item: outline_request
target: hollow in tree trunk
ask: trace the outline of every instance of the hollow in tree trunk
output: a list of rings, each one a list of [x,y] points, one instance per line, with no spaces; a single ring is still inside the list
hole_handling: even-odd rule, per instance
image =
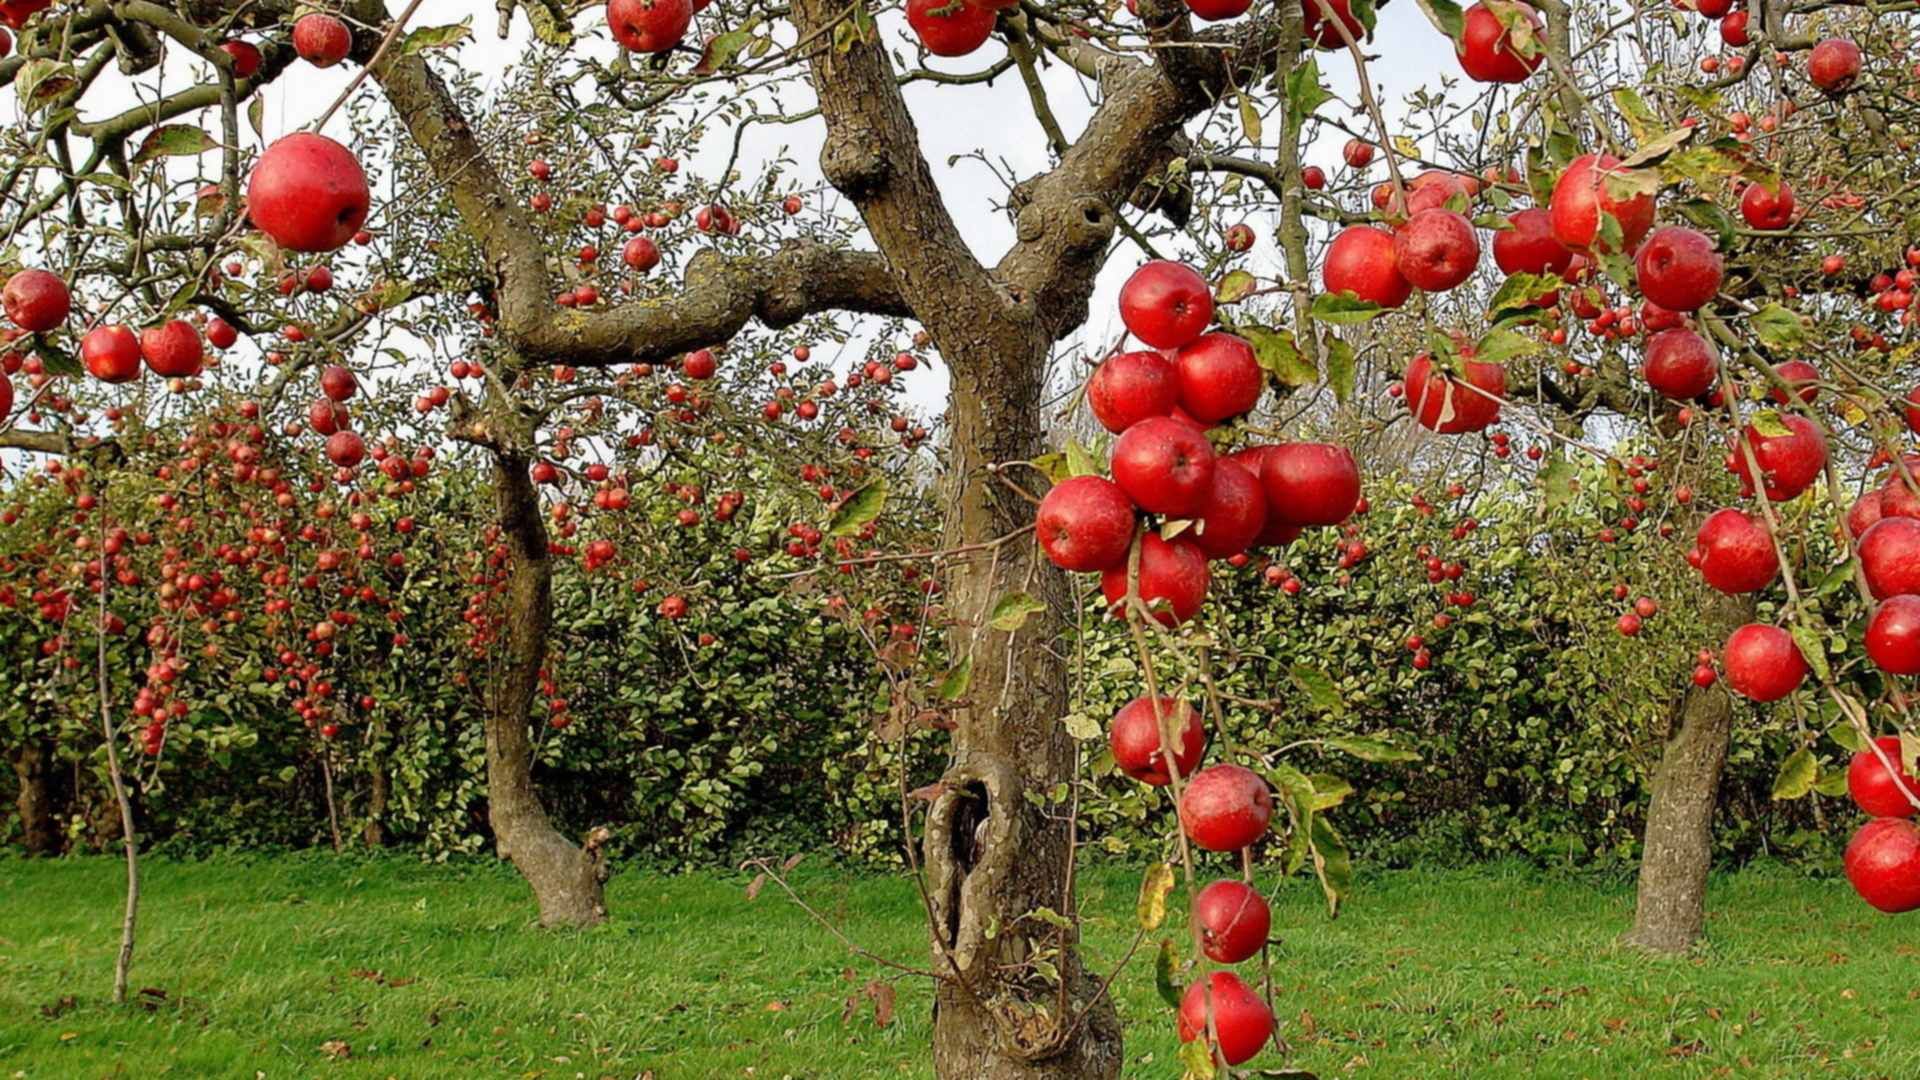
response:
[[[554,829],[534,788],[529,720],[551,627],[551,566],[538,499],[529,478],[527,457],[517,451],[494,452],[494,480],[497,520],[510,556],[502,631],[503,654],[495,672],[485,724],[489,820],[500,856],[509,859],[534,890],[543,926],[590,926],[606,919],[603,886],[607,870],[598,844],[576,845]]]
[[[1640,864],[1634,924],[1621,938],[1623,943],[1654,952],[1683,952],[1705,934],[1707,881],[1712,861],[1712,824],[1721,774],[1728,752],[1733,710],[1727,691],[1719,683],[1708,688],[1689,688],[1671,710],[1666,743],[1654,776]],[[1706,607],[1710,626],[1729,631],[1752,617],[1752,602],[1746,599],[1718,597]]]

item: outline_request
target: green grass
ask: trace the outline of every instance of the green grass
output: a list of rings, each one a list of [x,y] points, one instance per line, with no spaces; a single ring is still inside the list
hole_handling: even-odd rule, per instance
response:
[[[433,867],[397,859],[368,862],[306,856],[243,862],[149,862],[134,987],[163,989],[165,998],[118,1009],[107,1002],[119,914],[119,866],[108,859],[0,863],[0,1077],[372,1077],[731,1078],[927,1076],[928,989],[902,981],[896,1019],[878,1030],[867,1007],[843,1024],[843,1002],[878,971],[845,951],[772,888],[749,904],[740,877],[622,874],[611,885],[612,924],[584,934],[532,929],[530,895],[499,866]],[[1613,946],[1630,910],[1630,890],[1509,867],[1373,875],[1331,924],[1305,882],[1281,896],[1281,1009],[1297,1066],[1330,1077],[1855,1076],[1920,1077],[1920,1023],[1912,923],[1881,917],[1855,900],[1844,884],[1755,869],[1714,881],[1711,943],[1693,957],[1656,961]],[[801,870],[804,894],[864,946],[911,963],[923,961],[917,901],[905,880]],[[1137,962],[1115,985],[1128,1030],[1127,1076],[1176,1076],[1170,1017],[1153,992],[1150,962]],[[1097,966],[1112,962],[1130,934],[1136,874],[1093,868],[1083,878],[1089,949]],[[342,1059],[322,1048],[335,1040],[351,1049]]]

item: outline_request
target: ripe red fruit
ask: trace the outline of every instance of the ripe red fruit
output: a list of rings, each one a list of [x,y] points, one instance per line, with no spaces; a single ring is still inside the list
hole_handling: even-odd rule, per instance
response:
[[[326,456],[335,465],[344,468],[350,468],[357,465],[363,460],[365,452],[364,443],[358,435],[350,431],[340,430],[329,436],[325,445]]]
[[[713,378],[717,372],[716,358],[710,349],[699,349],[687,354],[682,363],[682,371],[691,380],[702,381]]]
[[[1215,1056],[1229,1066],[1241,1064],[1257,1055],[1273,1036],[1274,1018],[1266,1003],[1232,971],[1212,971],[1204,983],[1197,980],[1189,985],[1183,996],[1177,1024],[1178,1035],[1182,1042],[1211,1038],[1207,1021],[1209,1003],[1220,1043]]]
[[[907,11],[908,23],[925,48],[935,56],[950,57],[964,56],[978,49],[991,36],[995,23],[996,13],[992,8],[966,3],[952,3],[948,0],[908,0]]]
[[[1920,387],[1915,387],[1906,394],[1904,398],[1905,405],[1902,409],[1903,418],[1910,430],[1916,433],[1920,433]]]
[[[1692,312],[1709,302],[1717,293],[1724,277],[1723,262],[1711,239],[1699,231],[1683,226],[1669,226],[1654,231],[1640,247],[1635,260],[1637,284],[1647,299],[1671,311]]]
[[[1495,263],[1503,273],[1563,274],[1572,263],[1574,253],[1554,236],[1551,217],[1547,209],[1531,208],[1513,214],[1509,219],[1513,227],[1496,231],[1493,236],[1492,251]]]
[[[1109,726],[1109,742],[1116,768],[1134,780],[1153,786],[1167,786],[1171,779],[1161,749],[1160,731],[1155,718],[1153,698],[1137,697],[1117,711]],[[1191,706],[1168,697],[1160,697],[1159,702],[1161,717],[1177,741],[1173,762],[1183,778],[1191,778],[1203,757],[1206,743],[1206,732],[1200,716]]]
[[[1332,294],[1350,293],[1362,300],[1386,308],[1398,308],[1411,294],[1412,286],[1397,267],[1394,235],[1368,225],[1353,225],[1341,231],[1329,245],[1322,270],[1324,290]]]
[[[1909,818],[1916,810],[1907,793],[1920,794],[1920,788],[1901,763],[1901,742],[1897,736],[1883,736],[1873,740],[1895,771],[1891,772],[1871,750],[1864,749],[1853,754],[1848,771],[1848,790],[1855,803],[1870,816],[1878,818]]]
[[[1740,205],[1742,216],[1750,227],[1762,230],[1779,230],[1787,228],[1791,223],[1796,206],[1793,189],[1782,179],[1776,191],[1770,191],[1761,183],[1750,183],[1743,192]]]
[[[1213,320],[1213,298],[1204,278],[1189,266],[1169,260],[1155,260],[1142,265],[1130,276],[1120,291],[1119,305],[1122,321],[1133,335],[1155,349],[1176,349],[1195,341]]]
[[[81,343],[82,360],[91,375],[105,383],[124,383],[138,377],[141,363],[141,350],[135,334],[125,326],[103,324],[86,334]]]
[[[182,319],[173,319],[159,326],[146,328],[141,332],[139,340],[140,350],[148,365],[156,374],[166,377],[188,377],[200,374],[204,357],[204,349],[198,330],[190,323]]]
[[[1882,518],[1881,489],[1874,489],[1866,492],[1856,500],[1849,510],[1846,520],[1849,535],[1856,540]]]
[[[1110,432],[1121,433],[1142,420],[1152,417],[1166,417],[1179,404],[1180,386],[1173,365],[1158,352],[1136,351],[1117,354],[1100,364],[1088,382],[1086,392],[1087,401],[1097,420]]]
[[[1483,430],[1498,420],[1499,401],[1506,389],[1504,368],[1500,365],[1467,361],[1462,364],[1464,380],[1446,374],[1435,367],[1428,355],[1422,353],[1408,366],[1404,381],[1404,398],[1421,426],[1443,434],[1469,433]]]
[[[1036,531],[1041,547],[1053,565],[1068,571],[1097,572],[1125,564],[1135,522],[1134,505],[1118,485],[1102,477],[1082,476],[1068,479],[1054,486],[1043,498],[1036,513]]]
[[[657,246],[650,238],[643,236],[634,236],[627,241],[622,250],[622,260],[625,265],[643,273],[650,270],[660,262],[660,254]]]
[[[1364,169],[1371,163],[1374,153],[1374,145],[1359,138],[1352,138],[1343,146],[1343,160],[1352,169]],[[1317,5],[1309,4],[1305,7],[1311,12]]]
[[[1809,79],[1826,94],[1838,94],[1850,86],[1859,75],[1862,67],[1862,52],[1852,41],[1842,38],[1830,38],[1817,43],[1810,53],[1807,67]]]
[[[1326,0],[1338,23],[1324,15],[1318,0],[1308,0],[1304,5],[1303,29],[1305,38],[1323,48],[1334,49],[1343,47],[1345,40],[1341,33],[1341,26],[1354,41],[1359,42],[1368,35],[1365,25],[1351,10],[1350,0]]]
[[[316,434],[329,436],[349,426],[351,418],[347,410],[338,404],[323,398],[311,403],[308,409],[308,424]]]
[[[1776,365],[1774,369],[1781,379],[1795,389],[1800,400],[1804,402],[1811,402],[1818,398],[1820,373],[1812,364],[1801,360],[1792,360]],[[1779,405],[1789,405],[1788,393],[1776,387],[1769,391],[1770,398]]]
[[[1215,962],[1227,964],[1239,963],[1257,954],[1267,942],[1271,925],[1270,907],[1257,890],[1236,878],[1213,881],[1200,891],[1192,901],[1191,918],[1200,931],[1203,952]]]
[[[1877,601],[1903,595],[1920,595],[1920,519],[1893,516],[1881,518],[1861,535],[1857,548],[1862,570],[1870,591]]]
[[[1196,420],[1207,426],[1248,412],[1257,404],[1264,385],[1264,376],[1249,342],[1235,335],[1222,332],[1204,333],[1178,351],[1174,360],[1179,392],[1179,405]]]
[[[222,318],[215,317],[207,321],[205,335],[208,342],[217,348],[224,349],[231,347],[237,342],[238,334],[236,329]]]
[[[1326,182],[1326,174],[1319,166],[1306,166],[1301,171],[1301,182],[1306,189],[1318,191],[1324,189]]]
[[[1706,518],[1696,534],[1694,561],[1709,586],[1723,593],[1736,594],[1758,591],[1770,585],[1778,574],[1778,560],[1773,542],[1764,525],[1752,516],[1736,509],[1723,509]]]
[[[1195,543],[1183,536],[1165,542],[1156,531],[1143,536],[1139,570],[1139,593],[1142,601],[1163,625],[1174,626],[1186,621],[1198,612],[1205,599],[1208,587],[1207,557]],[[1102,594],[1111,609],[1120,605],[1127,595],[1128,568],[1125,562],[1102,573]]]
[[[1643,375],[1650,386],[1665,397],[1676,400],[1691,400],[1711,390],[1718,373],[1717,363],[1707,342],[1698,334],[1686,327],[1659,331],[1647,340]]]
[[[13,274],[0,292],[0,300],[10,321],[23,330],[36,333],[54,329],[66,320],[71,310],[71,298],[66,283],[58,276],[42,269],[24,269]]]
[[[1268,521],[1268,502],[1261,480],[1238,462],[1223,458],[1215,462],[1210,496],[1192,536],[1195,542],[1210,559],[1227,559],[1244,552],[1255,542]]]
[[[1272,796],[1267,782],[1251,770],[1237,764],[1217,764],[1209,767],[1194,775],[1183,793],[1179,806],[1179,819],[1189,838],[1200,847],[1213,851],[1226,852],[1237,851],[1250,845],[1266,833],[1273,813]]]
[[[300,132],[279,138],[262,154],[249,179],[247,194],[248,211],[255,225],[282,247],[301,252],[328,252],[344,246],[365,221],[370,205],[369,185],[358,161],[346,147],[322,135]]]
[[[1732,11],[1719,20],[1718,29],[1724,44],[1736,48],[1741,48],[1751,43],[1748,30],[1749,14],[1746,10]]]
[[[1742,626],[1729,636],[1722,651],[1723,666],[1729,688],[1756,702],[1771,702],[1784,697],[1800,686],[1808,672],[1806,661],[1787,630],[1771,625],[1755,623]]]
[[[1476,269],[1480,254],[1479,243],[1471,222],[1463,215],[1441,207],[1417,211],[1393,236],[1395,267],[1407,282],[1428,292],[1444,292],[1464,282]]]
[[[1860,827],[1847,847],[1844,858],[1846,876],[1861,898],[1877,909],[1889,914],[1898,914],[1920,908],[1920,828],[1901,818],[1878,818]]]
[[[352,32],[344,22],[333,16],[314,11],[301,17],[295,22],[292,32],[292,43],[297,54],[303,59],[317,67],[326,68],[338,63],[349,54],[352,44]]]
[[[681,42],[692,19],[693,6],[690,0],[610,0],[607,6],[608,24],[616,40],[625,48],[633,52],[654,53],[669,51]]]
[[[1347,520],[1359,501],[1361,486],[1357,464],[1348,448],[1327,443],[1282,443],[1267,449],[1262,462],[1261,480],[1265,488],[1269,517],[1296,526],[1333,526]]]
[[[262,63],[262,55],[257,47],[250,42],[235,39],[223,42],[218,47],[232,59],[234,76],[238,79],[247,79],[257,73]]]
[[[351,371],[341,365],[332,364],[321,370],[320,383],[323,394],[333,402],[345,402],[353,396],[357,389],[357,383]]]
[[[1617,182],[1632,175],[1630,170],[1621,169],[1619,159],[1607,154],[1588,154],[1575,159],[1562,174],[1550,198],[1550,210],[1555,237],[1563,244],[1575,250],[1608,251],[1611,247],[1601,238],[1603,213],[1612,215],[1618,224],[1623,238],[1622,251],[1632,252],[1653,224],[1654,200],[1651,194],[1636,194],[1622,199],[1609,190],[1609,178]]]
[[[1495,83],[1516,83],[1524,81],[1545,59],[1544,28],[1530,7],[1517,2],[1505,6],[1502,13],[1527,27],[1518,41],[1486,3],[1476,3],[1466,11],[1456,53],[1465,74],[1477,81]]]
[[[1217,21],[1236,17],[1243,14],[1250,9],[1252,0],[1186,0],[1189,10],[1197,17],[1207,21]]]
[[[1780,418],[1790,433],[1776,436],[1762,435],[1750,424],[1741,435],[1753,449],[1753,455],[1763,475],[1765,491],[1769,499],[1777,502],[1793,498],[1819,478],[1827,460],[1826,443],[1817,426],[1808,418],[1795,414]],[[1750,492],[1753,485],[1746,454],[1737,441],[1727,458],[1727,469],[1742,478],[1744,491]]]
[[[1637,636],[1641,631],[1643,624],[1643,619],[1637,614],[1630,611],[1619,616],[1616,625],[1616,629],[1621,635],[1630,637]]]
[[[1205,507],[1212,488],[1214,453],[1203,433],[1193,425],[1170,417],[1153,417],[1138,422],[1122,433],[1113,446],[1111,457],[1112,476],[1135,504],[1150,512],[1176,518],[1196,517]]]

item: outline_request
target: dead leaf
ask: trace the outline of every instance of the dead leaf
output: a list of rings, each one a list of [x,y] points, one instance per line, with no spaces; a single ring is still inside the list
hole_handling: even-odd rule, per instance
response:
[[[798,853],[791,856],[783,863],[782,868],[783,872],[791,872],[805,857],[805,853]]]
[[[755,876],[746,888],[745,898],[749,903],[755,900],[766,883],[767,877],[765,873],[760,873]]]
[[[329,1057],[335,1060],[344,1060],[351,1057],[351,1049],[348,1043],[342,1040],[329,1040],[321,1045],[320,1050]]]
[[[892,985],[880,980],[869,981],[864,991],[873,1004],[875,1025],[880,1028],[888,1026],[893,1016],[895,1000],[895,991]]]
[[[784,1011],[789,1007],[786,1002],[775,1000],[768,1003],[765,1007],[765,1011],[770,1012],[780,1012]]]

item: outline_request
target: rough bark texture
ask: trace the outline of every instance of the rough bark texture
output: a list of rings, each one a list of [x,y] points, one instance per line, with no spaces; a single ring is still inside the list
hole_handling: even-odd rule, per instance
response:
[[[606,869],[595,848],[583,849],[559,833],[550,822],[533,785],[529,718],[547,643],[551,617],[551,567],[538,499],[528,474],[529,458],[516,450],[497,450],[493,456],[497,520],[511,557],[503,617],[504,658],[496,674],[486,720],[489,819],[500,856],[509,859],[534,888],[542,926],[589,926],[607,918],[602,886]]]
[[[1727,691],[1719,683],[1706,689],[1690,688],[1673,707],[1662,757],[1654,777],[1640,864],[1634,924],[1621,938],[1623,943],[1654,952],[1682,952],[1692,947],[1705,933],[1707,880],[1712,860],[1711,828],[1721,774],[1728,751],[1733,709]],[[1714,627],[1728,631],[1751,618],[1752,600],[1721,597],[1706,612]]]
[[[11,750],[10,758],[18,783],[16,809],[22,828],[21,843],[28,855],[54,855],[60,853],[62,836],[58,821],[60,798],[58,768],[51,741],[43,738],[27,737]]]

